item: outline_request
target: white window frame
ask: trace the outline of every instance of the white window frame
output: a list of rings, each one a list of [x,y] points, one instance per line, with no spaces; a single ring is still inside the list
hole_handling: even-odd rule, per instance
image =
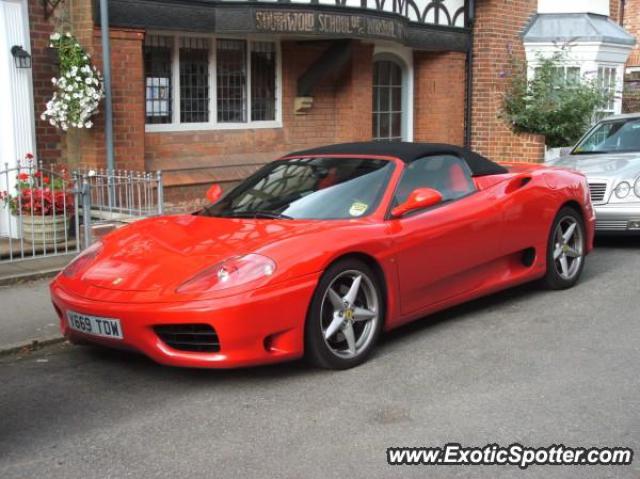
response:
[[[262,36],[212,35],[182,32],[162,31],[151,31],[146,34],[169,37],[173,38],[172,59],[172,121],[168,123],[147,124],[145,119],[145,132],[151,133],[158,132],[170,132],[216,130],[241,130],[282,128],[282,58],[280,38],[271,36],[267,37]],[[224,39],[243,40],[247,42],[247,122],[218,122],[217,115],[217,90],[216,86],[217,78],[217,52],[216,39]],[[191,37],[208,39],[210,43],[209,56],[209,122],[181,123],[180,118],[180,38]],[[273,42],[276,48],[275,120],[257,121],[251,120],[251,46],[253,42]]]
[[[604,108],[598,111],[599,115],[604,118],[608,116],[619,114],[622,112],[623,79],[623,69],[619,64],[601,63],[596,64],[596,73],[595,73],[597,81],[600,81],[600,69],[609,69],[614,70],[614,74],[613,97],[612,102],[613,108]],[[609,91],[608,87],[606,91]]]
[[[624,64],[628,57],[631,47],[604,43],[599,41],[595,42],[579,41],[571,44],[565,52],[567,56],[562,66],[570,67],[575,66],[581,68],[581,77],[597,80],[599,68],[616,68],[616,85],[614,109],[601,110],[605,115],[618,114],[622,112],[622,100],[624,69]],[[539,65],[538,56],[549,57],[560,51],[561,46],[555,43],[542,42],[544,43],[524,43],[528,69],[528,78],[532,78],[535,73],[535,67]]]
[[[414,138],[414,77],[413,50],[403,46],[384,42],[375,44],[373,55],[373,62],[384,57],[392,57],[394,61],[402,67],[403,81],[403,90],[402,105],[403,111],[401,136],[403,141],[412,142]]]

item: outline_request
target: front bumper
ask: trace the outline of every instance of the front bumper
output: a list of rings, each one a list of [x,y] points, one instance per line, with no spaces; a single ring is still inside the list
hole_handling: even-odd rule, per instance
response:
[[[304,325],[308,307],[317,282],[317,275],[309,275],[292,282],[258,289],[250,292],[220,299],[179,303],[157,303],[139,304],[96,301],[74,294],[54,280],[50,287],[52,300],[59,317],[61,330],[64,336],[73,342],[90,342],[110,347],[139,351],[159,363],[173,366],[203,368],[230,368],[277,362],[294,359],[302,356],[304,351]],[[209,324],[216,330],[220,343],[220,351],[215,353],[182,351],[171,348],[158,337],[153,329],[156,325],[179,324],[185,323]],[[81,333],[68,327],[67,315],[69,310],[88,315],[119,319],[124,337],[122,340],[98,337]]]
[[[628,205],[615,205],[608,204],[604,205],[594,206],[596,217],[596,233],[606,232],[611,233],[636,233],[640,234],[640,204]]]

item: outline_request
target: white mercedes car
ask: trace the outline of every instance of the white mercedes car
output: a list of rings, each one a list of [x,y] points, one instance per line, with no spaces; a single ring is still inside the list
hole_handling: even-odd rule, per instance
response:
[[[595,124],[582,138],[568,155],[549,161],[549,165],[573,169],[585,174],[587,178],[596,215],[596,233],[640,233],[640,113],[633,113],[608,117]]]

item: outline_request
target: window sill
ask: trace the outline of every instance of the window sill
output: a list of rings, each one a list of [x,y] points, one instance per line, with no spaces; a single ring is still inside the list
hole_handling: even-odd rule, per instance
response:
[[[263,122],[239,123],[196,123],[174,124],[145,124],[145,133],[177,132],[204,131],[244,130],[263,129],[273,129],[282,128],[282,121],[265,121]]]

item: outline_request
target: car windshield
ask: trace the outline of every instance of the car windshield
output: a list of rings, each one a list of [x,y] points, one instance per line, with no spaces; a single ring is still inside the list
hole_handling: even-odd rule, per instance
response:
[[[394,167],[393,162],[385,160],[352,158],[326,158],[302,158],[277,161],[267,165],[232,190],[219,201],[201,212],[202,215],[223,217],[294,219],[338,219],[362,217],[372,213],[377,206],[385,190]]]
[[[590,154],[640,151],[640,118],[604,121],[597,125],[573,150],[571,154]]]

